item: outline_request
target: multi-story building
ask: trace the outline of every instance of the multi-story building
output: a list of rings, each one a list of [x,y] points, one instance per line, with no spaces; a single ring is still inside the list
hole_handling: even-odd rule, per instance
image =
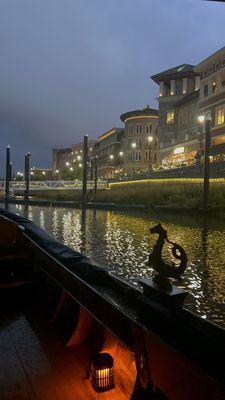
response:
[[[159,105],[159,126],[158,130],[159,156],[158,160],[161,165],[165,167],[188,165],[194,162],[201,144],[201,138],[199,134],[199,128],[197,124],[198,102],[200,79],[199,73],[195,70],[193,65],[187,64],[183,64],[174,68],[162,72],[151,77],[159,86],[159,95],[158,99]]]
[[[53,177],[52,169],[40,168],[32,167],[31,170],[30,174],[31,176],[31,180],[36,181],[43,180],[47,181],[51,181]]]
[[[53,149],[53,176],[60,179],[64,176],[69,174],[71,178],[76,178],[76,175],[79,177],[81,176],[82,161],[83,159],[83,142],[79,142],[79,143],[71,145],[72,146],[67,148],[61,149]],[[89,156],[91,157],[94,153],[94,147],[96,140],[89,139],[88,143],[89,147]],[[76,172],[80,171],[77,175]]]
[[[55,178],[61,178],[62,171],[63,171],[68,167],[71,165],[72,159],[72,151],[71,147],[67,148],[59,149],[54,149],[52,150],[53,154],[53,161],[52,165],[53,175]]]
[[[130,111],[125,113],[120,116],[121,121],[125,124],[125,132],[123,142],[124,162],[124,166],[123,168],[124,172],[128,174],[143,171],[150,170],[157,164],[157,137],[158,115],[158,111],[147,106],[145,109]]]
[[[115,178],[117,174],[121,173],[123,169],[124,161],[124,157],[123,146],[122,141],[124,133],[124,129],[120,128],[113,128],[100,136],[98,141],[94,147],[94,151],[98,158],[98,174],[100,178]]]
[[[225,161],[225,46],[219,50],[204,60],[196,66],[195,70],[201,74],[199,105],[199,113],[205,115],[209,113],[212,119],[211,138],[211,161]]]

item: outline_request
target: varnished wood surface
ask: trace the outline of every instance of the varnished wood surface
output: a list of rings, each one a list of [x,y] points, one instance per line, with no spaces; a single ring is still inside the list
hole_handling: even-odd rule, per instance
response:
[[[0,400],[66,400],[124,400],[129,398],[123,393],[118,385],[111,391],[99,394],[94,391],[91,385],[90,380],[85,378],[87,373],[90,361],[89,350],[83,345],[66,348],[57,338],[53,328],[48,322],[29,315],[31,314],[17,312],[2,316],[0,320]]]

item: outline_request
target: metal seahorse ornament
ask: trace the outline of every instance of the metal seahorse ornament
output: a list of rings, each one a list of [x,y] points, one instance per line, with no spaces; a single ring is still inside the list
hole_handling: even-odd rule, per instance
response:
[[[149,258],[149,265],[158,273],[153,279],[155,283],[160,284],[167,282],[169,282],[169,278],[173,278],[179,280],[181,279],[181,276],[184,272],[187,266],[187,255],[184,249],[178,244],[170,241],[167,236],[167,232],[160,223],[149,230],[151,234],[159,234],[156,244],[154,245],[152,253],[150,253]],[[175,259],[180,260],[180,264],[177,266],[173,263],[169,264],[163,261],[162,256],[162,252],[165,242],[166,242],[172,245],[172,253]]]

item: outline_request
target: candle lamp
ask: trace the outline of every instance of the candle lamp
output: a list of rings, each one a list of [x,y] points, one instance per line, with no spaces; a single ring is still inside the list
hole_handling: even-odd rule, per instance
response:
[[[107,353],[98,353],[92,358],[91,365],[91,379],[92,385],[97,392],[101,392],[109,390],[115,387],[114,377],[113,364],[113,359],[111,355]]]

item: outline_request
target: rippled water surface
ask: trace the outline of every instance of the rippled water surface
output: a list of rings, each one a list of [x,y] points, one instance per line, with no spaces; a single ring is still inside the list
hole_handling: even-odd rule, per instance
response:
[[[183,280],[184,285],[194,297],[194,302],[188,306],[203,318],[207,318],[225,327],[225,226],[218,221],[206,221],[202,219],[197,220],[193,217],[168,217],[158,215],[151,216],[143,214],[132,214],[109,211],[95,210],[87,210],[85,220],[82,216],[81,209],[45,208],[33,206],[28,209],[27,216],[52,236],[78,251],[82,252],[104,267],[135,284],[139,277],[152,275],[152,269],[145,263],[157,237],[149,234],[149,227],[161,222],[168,231],[169,239],[182,245],[188,254],[189,265]],[[10,210],[24,215],[23,207],[11,205]],[[171,258],[170,248],[168,245],[165,249],[164,258]]]

